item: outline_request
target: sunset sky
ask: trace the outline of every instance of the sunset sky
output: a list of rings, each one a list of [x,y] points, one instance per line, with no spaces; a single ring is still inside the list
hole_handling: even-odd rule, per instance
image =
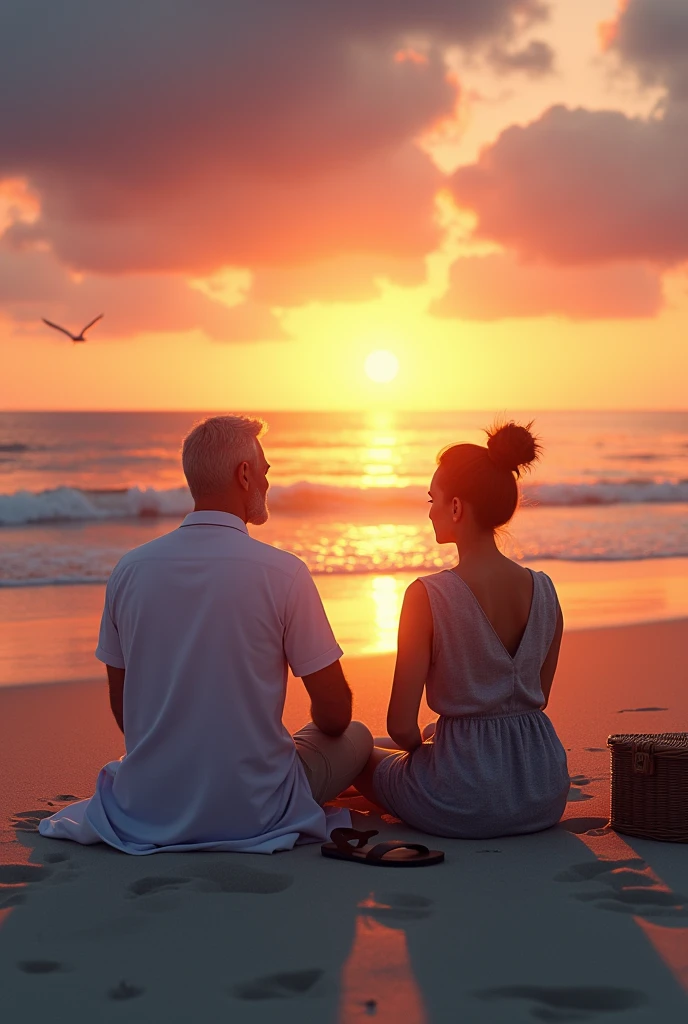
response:
[[[92,0],[6,0],[0,26],[0,409],[120,409],[545,408],[685,408],[688,377],[688,6],[682,0],[394,0],[250,0],[124,0],[114,5]],[[364,359],[377,348],[394,352],[401,368],[392,383],[374,383],[364,375]],[[76,330],[103,311],[86,345],[75,345],[40,322],[43,316]]]

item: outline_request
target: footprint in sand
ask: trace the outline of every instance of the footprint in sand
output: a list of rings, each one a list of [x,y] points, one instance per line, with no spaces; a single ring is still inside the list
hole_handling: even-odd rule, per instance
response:
[[[656,883],[645,861],[640,858],[629,858],[624,860],[608,861],[594,861],[573,865],[567,870],[556,875],[554,880],[567,883],[595,882],[602,887],[593,891],[579,892],[572,895],[579,901],[593,903],[597,909],[609,910],[644,917],[685,920],[688,916],[688,898],[682,894],[662,888]]]
[[[611,861],[594,860],[574,865],[554,876],[555,881],[570,883],[593,880],[600,876],[615,872],[622,872],[633,871],[637,877],[647,869],[647,864],[642,858],[632,857],[627,859]],[[647,884],[653,884],[651,877],[646,874],[642,876],[648,879]]]
[[[10,897],[0,901],[0,909],[21,905],[26,901],[26,896],[23,891],[29,886],[40,883],[53,885],[70,881],[79,874],[71,864],[68,855],[60,853],[53,853],[46,856],[45,860],[50,864],[60,864],[65,866],[57,869],[46,865],[23,863],[0,864],[0,892],[8,892]]]
[[[0,884],[4,886],[12,886],[43,881],[51,874],[50,869],[46,868],[42,865],[24,863],[22,864],[14,863],[0,865]]]
[[[65,853],[55,852],[57,853],[49,853],[44,856],[44,862],[48,864],[66,863],[70,861],[69,855]]]
[[[18,962],[16,966],[24,973],[33,974],[47,974],[69,970],[62,962],[50,960],[28,960]]]
[[[526,1000],[531,1003],[530,1014],[537,1020],[562,1022],[569,1021],[586,1020],[598,1014],[611,1013],[638,1008],[648,1003],[648,996],[639,990],[607,987],[594,987],[576,986],[566,987],[514,985],[485,990],[475,993],[480,998],[486,1000]]]
[[[25,905],[27,898],[23,892],[16,892],[4,899],[0,898],[0,910],[8,909],[14,907]]]
[[[571,787],[567,796],[567,802],[578,802],[588,800],[593,798],[593,794],[586,793],[581,790]]]
[[[115,1001],[122,1001],[136,998],[144,993],[145,989],[130,984],[124,980],[121,980],[118,985],[108,991],[108,998]]]
[[[320,994],[316,987],[324,974],[323,969],[308,969],[299,971],[279,973],[265,976],[233,986],[230,992],[236,998],[250,1001],[292,998],[307,995],[314,996]]]
[[[600,817],[578,817],[574,818],[568,818],[560,821],[557,827],[561,828],[573,834],[583,834],[590,833],[594,835],[598,835],[608,831],[609,825],[608,819]]]
[[[267,894],[280,892],[290,887],[294,881],[291,875],[265,871],[230,862],[229,858],[213,860],[209,858],[201,864],[195,862],[193,871],[186,874],[177,874],[146,876],[136,880],[128,886],[129,898],[136,899],[141,909],[167,909],[168,904],[164,903],[162,907],[152,902],[152,898],[159,895],[189,891],[211,893],[244,893]]]
[[[183,888],[193,880],[189,877],[183,876],[173,876],[148,876],[137,880],[129,885],[128,889],[130,897],[139,897],[173,891],[178,891]]]
[[[433,900],[426,897],[414,894],[395,892],[380,893],[376,896],[372,891],[367,898],[358,903],[359,911],[374,918],[383,923],[387,921],[406,921],[423,919],[429,917],[433,911]]]
[[[26,895],[24,891],[28,885],[43,882],[49,877],[52,872],[41,865],[9,863],[11,864],[0,864],[0,910],[23,905],[26,901]]]
[[[16,831],[37,833],[38,831],[39,822],[44,819],[50,817],[54,812],[50,810],[38,809],[14,813],[11,818],[11,825]]]
[[[582,787],[586,786],[593,780],[583,775],[570,776],[570,789],[567,798],[567,802],[584,801],[592,798],[592,794],[586,793],[582,791]]]

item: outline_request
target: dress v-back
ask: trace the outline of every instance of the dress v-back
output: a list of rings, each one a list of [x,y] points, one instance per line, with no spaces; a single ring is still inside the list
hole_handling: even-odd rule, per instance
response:
[[[433,834],[459,838],[483,838],[539,831],[555,824],[563,813],[569,788],[566,753],[541,705],[545,703],[539,675],[555,634],[558,604],[554,586],[547,574],[532,571],[533,592],[529,618],[515,654],[510,655],[469,586],[451,569],[420,578],[429,598],[433,622],[433,650],[426,686],[427,703],[439,716],[434,737],[410,753],[401,753],[382,760],[375,773],[374,786],[380,800],[390,811],[414,827]]]

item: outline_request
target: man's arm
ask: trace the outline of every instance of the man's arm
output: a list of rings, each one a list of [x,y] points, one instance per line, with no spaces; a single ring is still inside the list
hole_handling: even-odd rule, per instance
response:
[[[123,712],[123,697],[125,674],[125,670],[110,665],[106,665],[109,689],[110,704],[113,715],[118,726],[124,735]]]
[[[329,666],[311,674],[303,676],[303,683],[311,699],[311,717],[314,724],[323,732],[331,736],[341,736],[350,724],[352,716],[352,693],[346,681],[339,659]]]

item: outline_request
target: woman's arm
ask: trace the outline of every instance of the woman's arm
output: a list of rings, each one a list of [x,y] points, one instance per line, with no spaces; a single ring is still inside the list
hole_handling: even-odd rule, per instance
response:
[[[557,617],[554,636],[547,655],[541,669],[540,676],[541,687],[545,699],[543,709],[547,706],[556,669],[558,660],[564,625],[561,607],[557,604]]]
[[[401,611],[398,635],[398,649],[392,691],[388,710],[387,725],[390,737],[401,749],[410,751],[423,744],[418,724],[418,713],[431,661],[433,630],[431,608],[425,587],[418,579],[407,588]]]

